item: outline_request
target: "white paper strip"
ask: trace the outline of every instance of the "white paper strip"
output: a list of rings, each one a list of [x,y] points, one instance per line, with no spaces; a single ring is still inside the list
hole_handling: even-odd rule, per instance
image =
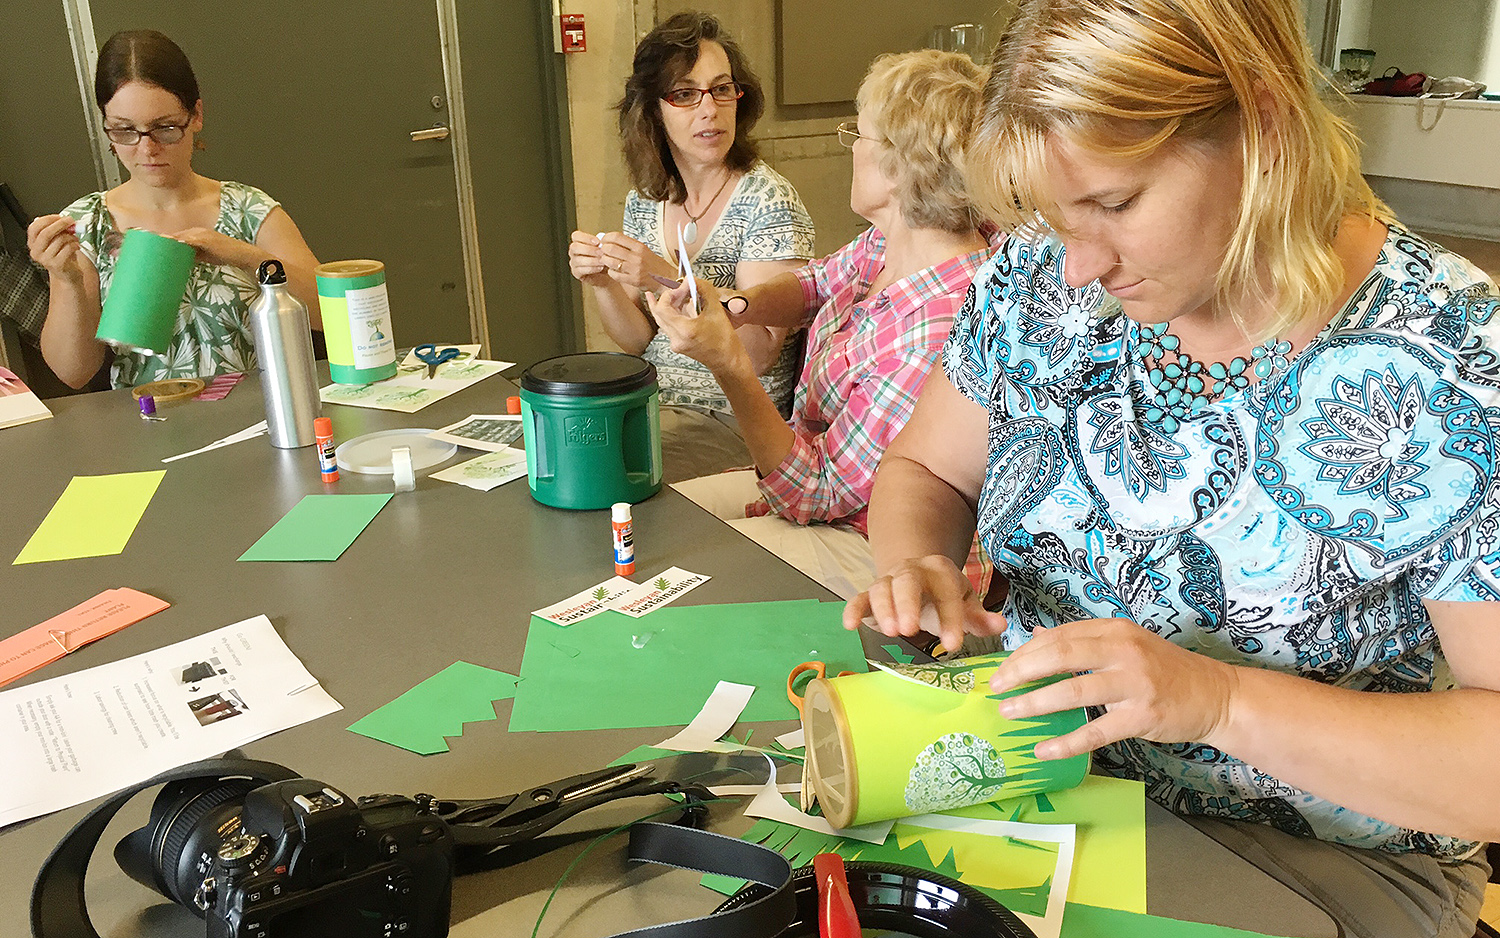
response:
[[[254,438],[267,432],[267,421],[262,421],[243,430],[220,439],[198,449],[162,459],[161,462],[165,464],[248,440]]]
[[[673,736],[656,744],[657,748],[691,752],[702,752],[712,746],[730,730],[743,712],[755,690],[755,686],[724,681],[720,681],[702,708],[689,725]]]
[[[709,786],[709,791],[713,794],[721,797],[758,795],[763,788],[763,785],[747,784],[728,784],[726,785]],[[776,787],[779,792],[786,794],[794,794],[800,791],[800,783],[778,783]]]
[[[805,748],[804,730],[799,727],[798,729],[775,737],[775,741],[782,746],[789,749]]]
[[[743,812],[746,816],[763,818],[789,824],[816,832],[851,838],[878,845],[884,843],[895,821],[885,821],[844,829],[834,829],[825,818],[808,815],[789,804],[779,791],[774,779],[762,786],[760,791]]]

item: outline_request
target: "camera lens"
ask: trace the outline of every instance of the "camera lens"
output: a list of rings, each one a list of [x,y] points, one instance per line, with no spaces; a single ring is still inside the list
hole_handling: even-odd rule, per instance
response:
[[[264,783],[247,779],[197,779],[165,786],[154,802],[148,824],[123,838],[115,848],[115,859],[128,876],[203,916],[191,900],[222,843],[237,833],[245,795]]]

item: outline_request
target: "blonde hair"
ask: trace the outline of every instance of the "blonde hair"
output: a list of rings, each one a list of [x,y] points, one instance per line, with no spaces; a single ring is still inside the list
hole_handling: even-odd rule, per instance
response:
[[[964,161],[984,92],[984,72],[966,56],[931,49],[882,56],[874,61],[857,92],[856,107],[884,141],[878,162],[885,175],[894,181],[903,219],[911,226],[961,232],[974,229],[980,219],[966,188]]]
[[[971,160],[971,187],[979,204],[1003,226],[1034,230],[1038,219],[1063,234],[1058,208],[1046,190],[1048,138],[1055,137],[1088,150],[1124,160],[1147,158],[1164,146],[1240,137],[1244,168],[1237,221],[1216,280],[1217,300],[1230,311],[1246,296],[1278,306],[1265,332],[1272,334],[1325,311],[1344,284],[1343,268],[1332,246],[1341,220],[1351,212],[1390,218],[1360,174],[1357,140],[1351,128],[1321,100],[1299,6],[1294,0],[1033,0],[1021,3],[996,51]]]

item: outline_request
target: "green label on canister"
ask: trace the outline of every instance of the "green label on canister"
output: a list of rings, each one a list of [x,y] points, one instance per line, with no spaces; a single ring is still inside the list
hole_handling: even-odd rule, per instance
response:
[[[394,340],[383,263],[371,260],[353,260],[321,264],[315,270],[332,381],[343,384],[367,384],[393,376],[397,369]]]

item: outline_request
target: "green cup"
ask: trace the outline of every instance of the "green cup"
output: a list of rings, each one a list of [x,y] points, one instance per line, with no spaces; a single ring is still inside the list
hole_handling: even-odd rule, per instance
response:
[[[171,341],[179,310],[195,261],[196,251],[191,245],[141,229],[131,229],[125,233],[96,334],[97,338],[118,348],[158,355],[165,354]]]

